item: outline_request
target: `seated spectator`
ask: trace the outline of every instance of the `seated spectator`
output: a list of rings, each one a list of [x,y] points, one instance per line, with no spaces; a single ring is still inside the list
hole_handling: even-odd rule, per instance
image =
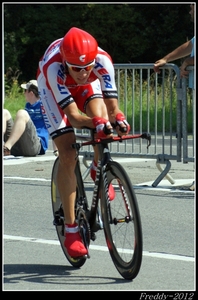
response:
[[[10,113],[7,109],[3,109],[3,127],[4,143],[3,148],[4,156],[10,155],[19,156],[32,156],[41,155],[45,154],[48,148],[49,136],[48,131],[46,127],[42,113],[42,104],[39,96],[38,89],[37,80],[31,80],[25,84],[20,84],[24,91],[26,102],[25,108],[18,110],[14,122]]]

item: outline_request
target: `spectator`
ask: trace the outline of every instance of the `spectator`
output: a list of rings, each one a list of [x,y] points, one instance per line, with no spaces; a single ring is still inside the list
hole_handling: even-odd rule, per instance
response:
[[[181,58],[185,58],[182,63],[180,69],[180,76],[186,78],[189,76],[189,82],[188,87],[192,89],[194,89],[194,72],[192,71],[188,71],[185,69],[189,66],[194,66],[194,54],[195,36],[190,40],[181,45],[171,52],[159,60],[157,60],[154,64],[154,70],[156,73],[160,73],[159,67],[163,66],[167,63]],[[194,4],[190,4],[190,9],[191,21],[194,22]]]
[[[188,86],[191,90],[192,88],[193,102],[194,100],[194,88],[195,90],[194,83],[194,70],[187,70],[185,69],[189,66],[194,66],[195,39],[195,35],[192,39],[186,42],[168,54],[163,58],[159,60],[154,63],[154,71],[158,73],[160,73],[159,67],[163,66],[164,65],[169,62],[176,60],[180,58],[184,58],[184,59],[180,67],[180,74],[181,78],[188,78]],[[191,21],[194,22],[194,4],[190,4],[190,10],[189,14],[191,15]],[[195,190],[195,182],[194,180],[191,186],[190,185],[190,190]],[[195,116],[194,119],[194,131],[196,126],[195,121]],[[195,103],[194,106],[195,108]]]
[[[38,91],[38,86],[36,80],[31,80],[25,84],[21,84],[21,86],[24,90],[25,100],[26,98],[26,104],[24,109],[20,109],[17,113],[14,122],[9,111],[7,109],[3,109],[3,125],[4,143],[3,148],[4,156],[12,155],[17,156],[29,156],[44,155],[48,147],[48,143],[49,135],[43,117],[42,110],[42,106]]]

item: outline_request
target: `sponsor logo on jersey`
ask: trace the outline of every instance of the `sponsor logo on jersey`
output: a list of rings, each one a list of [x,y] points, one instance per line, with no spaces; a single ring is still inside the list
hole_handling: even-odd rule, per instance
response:
[[[74,100],[72,96],[71,95],[69,96],[65,99],[65,97],[61,102],[60,100],[59,104],[61,108],[62,109],[63,109],[69,105],[69,104],[74,102]]]
[[[54,113],[52,112],[51,114],[52,118],[57,125],[58,121]]]
[[[88,93],[88,89],[85,89],[82,93],[82,97],[83,97]]]
[[[63,95],[64,93],[64,95],[69,94],[69,93],[65,85],[65,70],[63,64],[60,64],[60,67],[57,73],[57,86],[60,93],[61,94]]]
[[[59,91],[63,89],[63,87],[60,88],[60,86],[65,86],[65,70],[63,64],[62,65],[61,63],[60,68],[57,73],[57,79],[58,87]],[[62,91],[61,94],[63,93]]]
[[[98,62],[96,62],[95,65],[95,67],[94,67],[97,71],[102,77],[103,80],[105,84],[105,88],[112,88],[111,82],[111,78],[108,72],[104,67],[103,65],[102,65]]]
[[[109,91],[104,91],[103,93],[106,99],[107,98],[118,98],[118,94],[117,91],[111,91],[107,92]]]
[[[69,93],[65,86],[61,84],[57,83],[58,91],[59,89],[60,94],[66,94],[64,95],[68,94],[69,94]]]

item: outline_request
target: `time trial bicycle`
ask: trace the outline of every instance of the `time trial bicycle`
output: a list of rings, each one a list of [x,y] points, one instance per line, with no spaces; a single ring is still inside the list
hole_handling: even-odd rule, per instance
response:
[[[56,158],[52,169],[51,184],[51,191],[52,207],[54,218],[53,224],[55,225],[58,237],[63,251],[67,259],[72,266],[79,268],[85,264],[87,258],[91,258],[89,249],[90,241],[96,240],[96,233],[99,229],[104,231],[107,246],[112,260],[116,268],[123,278],[128,280],[132,280],[138,275],[142,261],[143,243],[141,219],[137,200],[131,180],[122,165],[112,159],[108,144],[115,142],[122,142],[128,139],[136,139],[138,138],[147,139],[147,148],[151,143],[151,137],[149,133],[121,136],[113,136],[109,138],[99,139],[94,137],[95,130],[91,129],[89,137],[81,135],[76,138],[84,141],[75,143],[71,146],[76,149],[77,154],[76,159],[76,167],[75,171],[77,179],[75,213],[76,219],[83,242],[88,251],[88,255],[77,258],[73,258],[69,256],[64,245],[65,224],[64,219],[64,215],[56,180],[59,161],[59,157]],[[91,201],[88,199],[79,159],[80,148],[88,145],[98,146],[99,152],[99,158],[97,168],[95,181]],[[115,198],[110,201],[108,191],[108,186],[111,183],[115,191]]]

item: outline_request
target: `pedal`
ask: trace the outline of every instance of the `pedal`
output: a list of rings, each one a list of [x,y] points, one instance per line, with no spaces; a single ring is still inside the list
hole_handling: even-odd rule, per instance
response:
[[[57,226],[61,226],[63,223],[61,222],[63,222],[61,218],[59,217],[61,216],[55,216],[54,220],[53,221],[53,225]]]
[[[95,241],[97,237],[95,233],[93,232],[91,232],[91,240],[94,241]]]
[[[61,206],[58,211],[55,212],[54,215],[53,225],[58,226],[64,225],[63,224],[63,220],[64,216],[62,206]]]

